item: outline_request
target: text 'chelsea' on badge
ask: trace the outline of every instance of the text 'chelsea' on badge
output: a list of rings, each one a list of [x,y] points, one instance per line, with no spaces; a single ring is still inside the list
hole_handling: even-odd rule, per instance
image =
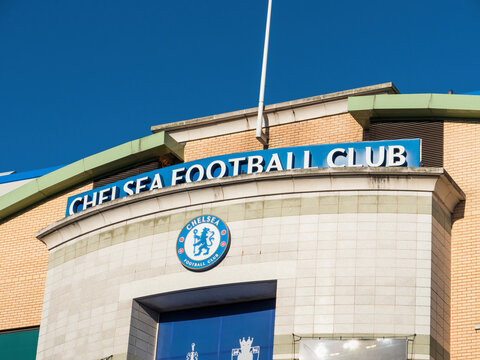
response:
[[[177,244],[176,249],[178,257],[183,266],[192,271],[203,271],[208,270],[217,265],[226,255],[230,246],[230,233],[228,227],[222,220],[215,216],[211,215],[202,215],[189,221],[181,231],[177,240]]]

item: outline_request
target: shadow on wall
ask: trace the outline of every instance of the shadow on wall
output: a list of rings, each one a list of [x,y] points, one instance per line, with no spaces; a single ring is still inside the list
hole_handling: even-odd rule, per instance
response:
[[[452,217],[452,226],[455,222],[456,221],[461,219],[465,217],[464,216],[466,200],[459,201],[455,208]]]

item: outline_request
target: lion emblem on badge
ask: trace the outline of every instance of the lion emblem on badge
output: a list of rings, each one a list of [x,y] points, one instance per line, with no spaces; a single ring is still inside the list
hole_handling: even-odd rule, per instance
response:
[[[208,254],[210,250],[210,248],[213,244],[214,238],[214,231],[213,231],[207,227],[204,227],[200,235],[197,235],[198,231],[198,229],[193,230],[194,236],[195,241],[193,245],[194,249],[194,254],[195,256]]]

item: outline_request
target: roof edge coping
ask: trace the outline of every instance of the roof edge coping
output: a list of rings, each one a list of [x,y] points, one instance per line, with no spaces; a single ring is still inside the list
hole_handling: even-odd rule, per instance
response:
[[[387,82],[379,84],[348,90],[310,97],[284,102],[268,105],[265,106],[264,113],[271,113],[277,111],[296,108],[331,101],[345,99],[351,96],[385,93],[399,94],[398,90],[392,82]],[[173,131],[182,128],[182,129],[196,127],[245,117],[257,114],[258,107],[213,115],[152,126],[150,130],[154,133],[162,131]]]
[[[369,127],[371,118],[383,117],[388,118],[425,117],[437,117],[471,119],[476,118],[480,119],[480,97],[476,95],[443,94],[433,93],[427,93],[425,94],[379,94],[363,96],[352,96],[348,98],[348,110],[353,117],[365,128]]]

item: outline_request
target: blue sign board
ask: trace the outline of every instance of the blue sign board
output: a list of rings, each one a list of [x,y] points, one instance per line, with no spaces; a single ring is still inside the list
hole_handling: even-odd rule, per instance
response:
[[[275,312],[274,307],[275,300],[265,300],[238,304],[196,309],[192,310],[161,314],[158,330],[156,360],[272,360],[273,354],[274,319]]]
[[[420,167],[420,139],[398,140],[317,145],[283,148],[248,152],[217,156],[180,164],[163,168],[125,179],[69,198],[67,202],[66,217],[91,207],[123,197],[185,183],[249,174],[299,169],[320,168],[351,167]]]

